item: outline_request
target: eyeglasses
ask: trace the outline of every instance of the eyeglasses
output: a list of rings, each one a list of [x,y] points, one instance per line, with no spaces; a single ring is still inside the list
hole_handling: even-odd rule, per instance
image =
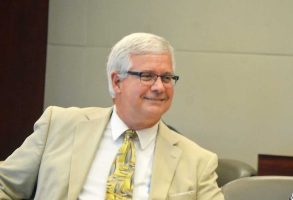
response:
[[[148,86],[152,86],[157,80],[159,76],[160,77],[162,82],[163,83],[165,87],[172,86],[174,86],[179,79],[179,76],[171,74],[168,74],[158,75],[152,72],[141,72],[127,71],[126,73],[130,75],[136,76],[140,78],[140,82],[144,85]]]

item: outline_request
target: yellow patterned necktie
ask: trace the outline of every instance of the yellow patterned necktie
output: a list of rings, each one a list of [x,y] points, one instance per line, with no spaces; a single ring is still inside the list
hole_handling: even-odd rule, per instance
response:
[[[136,135],[137,135],[135,131],[129,129],[125,131],[124,135],[124,139],[123,143],[118,152],[113,162],[109,176],[107,182],[106,200],[127,200],[132,199],[133,183],[135,164],[135,146],[133,140]]]

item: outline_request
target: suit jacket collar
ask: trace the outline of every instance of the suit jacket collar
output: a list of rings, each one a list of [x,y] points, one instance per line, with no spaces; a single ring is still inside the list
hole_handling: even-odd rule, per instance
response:
[[[88,120],[82,122],[77,126],[74,139],[72,156],[70,173],[68,195],[68,199],[77,200],[78,196],[81,191],[84,184],[93,161],[96,154],[97,147],[109,120],[112,112],[113,108],[98,108],[97,110],[91,113],[87,113],[84,117]]]
[[[182,152],[182,150],[176,146],[178,140],[170,136],[171,132],[169,128],[162,122],[160,122],[159,127],[156,144],[154,158],[151,182],[151,186],[149,199],[167,199],[167,196],[178,162]]]

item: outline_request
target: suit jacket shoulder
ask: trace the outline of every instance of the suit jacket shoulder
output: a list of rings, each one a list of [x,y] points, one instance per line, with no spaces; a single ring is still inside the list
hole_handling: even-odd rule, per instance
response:
[[[34,131],[14,153],[6,159],[4,163],[0,165],[0,199],[28,199],[32,197],[36,199],[76,199],[80,191],[89,169],[99,143],[100,138],[108,122],[112,112],[112,108],[79,108],[75,107],[67,108],[53,106],[47,108],[34,126]],[[36,189],[34,194],[35,185]]]

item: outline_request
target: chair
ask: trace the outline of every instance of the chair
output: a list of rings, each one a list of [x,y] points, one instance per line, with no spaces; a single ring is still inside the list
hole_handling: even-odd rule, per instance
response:
[[[219,159],[218,163],[218,167],[216,170],[217,175],[218,173],[218,177],[217,182],[219,187],[221,187],[227,183],[236,179],[244,177],[248,177],[256,175],[256,173],[257,173],[255,169],[246,163],[238,160],[228,159]]]
[[[256,176],[252,177],[248,177],[237,179],[233,181],[228,183],[224,186],[222,188],[223,193],[225,197],[225,200],[289,200],[293,192],[293,177],[287,176]]]

